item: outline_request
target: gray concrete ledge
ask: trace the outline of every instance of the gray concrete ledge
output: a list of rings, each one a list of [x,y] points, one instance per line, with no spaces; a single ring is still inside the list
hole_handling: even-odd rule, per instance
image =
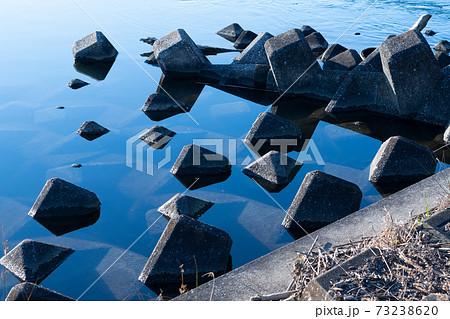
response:
[[[202,285],[196,289],[174,299],[179,301],[184,300],[210,300],[212,292],[212,300],[225,300],[229,301],[248,300],[253,296],[259,294],[263,295],[285,291],[292,279],[291,271],[298,252],[307,252],[311,246],[314,239],[318,237],[316,248],[328,244],[338,245],[359,240],[364,237],[372,236],[379,232],[383,229],[382,220],[388,211],[396,221],[406,221],[411,215],[417,215],[426,212],[425,195],[429,209],[435,208],[448,191],[448,186],[450,182],[450,168],[377,202],[315,232],[310,236],[306,236],[238,268],[214,280]]]

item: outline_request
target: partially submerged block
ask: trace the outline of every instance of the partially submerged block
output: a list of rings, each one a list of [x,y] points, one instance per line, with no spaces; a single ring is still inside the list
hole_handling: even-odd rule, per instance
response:
[[[51,232],[57,236],[82,228],[92,225],[99,219],[101,203],[95,193],[58,178],[52,178],[47,181],[42,190],[28,214],[30,216]]]
[[[96,139],[111,131],[108,129],[99,124],[94,121],[85,121],[77,131],[76,133],[87,140],[91,141]]]
[[[193,190],[216,183],[224,181],[231,175],[231,165],[228,159],[224,156],[199,146],[192,144],[183,147],[181,152],[170,171],[186,188]]]
[[[339,54],[344,52],[348,49],[339,44],[335,43],[328,47],[321,57],[321,60],[324,62],[338,55]]]
[[[159,293],[161,289],[164,295],[172,293],[177,293],[182,284],[187,285],[187,289],[195,288],[197,284],[201,284],[213,278],[207,274],[212,272],[216,278],[226,272],[232,244],[232,240],[226,232],[186,216],[181,216],[170,220],[138,279],[151,289]]]
[[[312,82],[316,81],[318,74],[321,70],[311,49],[302,32],[298,29],[293,29],[267,40],[264,46],[279,91],[284,93],[295,82],[298,93],[301,93],[302,87],[307,86]]]
[[[450,42],[446,40],[440,40],[433,48],[434,50],[442,52],[449,54],[450,52]]]
[[[373,183],[379,184],[388,183],[403,183],[412,184],[432,175],[435,173],[437,162],[433,151],[425,147],[407,139],[399,136],[395,136],[390,138],[382,144],[370,166],[369,180]]]
[[[291,205],[288,210],[282,225],[289,231],[294,232],[303,228],[306,230],[311,229],[318,229],[342,218],[360,209],[359,208],[362,197],[362,193],[358,186],[352,183],[320,171],[312,171],[306,175]]]
[[[248,30],[246,30],[242,32],[241,33],[234,43],[234,47],[239,50],[244,50],[257,36],[258,35],[253,32]]]
[[[0,264],[8,270],[19,280],[23,282],[30,282],[38,284],[41,282],[74,252],[72,249],[66,247],[49,244],[38,241],[27,239],[25,239],[4,256],[0,260]]]
[[[165,218],[169,220],[173,218],[177,218],[181,215],[185,215],[194,219],[197,219],[201,216],[210,208],[215,204],[215,203],[204,200],[186,195],[178,193],[157,209],[159,213],[160,212]]]
[[[297,149],[300,145],[301,131],[298,125],[272,113],[265,112],[260,114],[259,114],[256,120],[253,124],[244,141],[255,153],[264,154],[272,150],[281,151],[285,153]]]
[[[79,40],[74,43],[72,48],[73,54],[74,59],[78,62],[87,63],[103,62],[110,61],[114,61],[118,53],[114,47],[104,35],[101,31],[96,31]]]
[[[12,287],[5,300],[6,301],[74,301],[74,299],[61,294],[57,292],[29,282],[25,282],[16,285]]]
[[[435,53],[436,60],[437,60],[439,65],[441,68],[445,68],[446,66],[450,65],[450,56],[447,54],[441,51],[439,51]]]
[[[397,36],[388,39],[382,43],[379,49],[384,72],[398,100],[399,112],[402,115],[417,113],[422,106],[425,97],[430,91],[434,91],[440,84],[442,80],[442,76],[440,72],[440,68],[427,42],[421,33],[414,30],[411,30]]]
[[[145,103],[141,110],[153,121],[160,121],[178,114],[188,112],[189,108],[180,101],[175,100],[163,93],[158,93],[154,94],[151,94]]]
[[[269,63],[267,57],[265,53],[264,45],[267,40],[274,36],[267,32],[261,32],[240,54],[233,59],[233,63],[246,64],[264,64],[268,65]]]
[[[84,81],[80,79],[73,79],[68,82],[68,85],[70,88],[75,90],[83,87],[89,85],[89,83]]]
[[[228,26],[218,31],[217,34],[222,37],[229,41],[234,43],[238,38],[243,31],[244,31],[242,27],[237,23],[233,23]]]
[[[303,25],[300,29],[300,30],[303,34],[305,37],[315,32],[316,32],[316,30],[310,26],[308,25]]]
[[[277,151],[271,151],[247,166],[242,171],[243,173],[251,178],[269,192],[279,192],[287,186],[293,179],[301,167],[302,165],[295,160]]]
[[[320,32],[314,32],[304,37],[305,38],[314,54],[318,56],[325,52],[328,47],[328,43],[325,39]]]
[[[324,70],[335,70],[350,71],[356,67],[356,66],[362,62],[362,59],[356,50],[351,49],[343,52],[325,61],[323,67]]]
[[[155,57],[160,67],[164,74],[171,74],[179,76],[190,76],[198,74],[205,65],[210,65],[210,62],[189,36],[183,29],[177,29],[171,33],[157,40],[153,45]]]
[[[151,128],[142,134],[139,138],[155,149],[161,149],[165,147],[176,134],[176,133],[164,127],[159,125],[156,125]]]

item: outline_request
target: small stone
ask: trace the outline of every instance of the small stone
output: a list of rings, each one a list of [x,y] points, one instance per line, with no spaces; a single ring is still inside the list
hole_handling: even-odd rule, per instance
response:
[[[432,30],[425,30],[425,35],[429,36],[433,36],[436,35],[436,32]]]
[[[176,134],[176,133],[162,126],[156,125],[151,128],[142,134],[139,138],[155,149],[161,149],[165,147]]]
[[[27,239],[25,239],[3,257],[0,260],[0,264],[8,270],[18,279],[23,282],[30,282],[39,284],[75,251],[66,247],[49,244],[38,241]]]
[[[328,47],[328,43],[325,39],[320,32],[314,32],[305,37],[305,38],[314,54],[319,55],[325,52]]]
[[[68,82],[68,86],[72,89],[78,89],[88,85],[90,84],[80,79],[72,79],[72,80]]]
[[[339,54],[344,52],[348,49],[339,44],[332,44],[332,45],[327,48],[327,49],[323,54],[321,58],[322,61],[324,62],[338,55]]]
[[[16,285],[12,287],[5,301],[76,301],[71,298],[49,289],[34,284],[30,282],[25,282]]]
[[[142,38],[139,40],[150,45],[153,45],[156,40],[157,42],[157,38],[153,37],[149,37],[145,38]]]
[[[303,34],[306,37],[311,34],[318,31],[316,31],[316,30],[311,27],[307,25],[303,25],[300,29],[300,30]]]
[[[158,93],[154,94],[151,94],[147,100],[142,108],[142,110],[151,120],[156,121],[160,121],[178,114],[187,112],[190,110],[180,101],[176,101],[163,93]]]
[[[437,60],[440,67],[443,68],[448,67],[446,66],[450,65],[450,56],[445,53],[441,51],[437,51],[435,54],[436,60]]]
[[[164,74],[172,74],[178,76],[190,76],[198,74],[205,65],[210,65],[210,62],[195,43],[183,29],[178,29],[157,40],[153,45],[155,57],[160,67]]]
[[[180,216],[177,218],[171,219],[153,251],[138,279],[151,289],[159,293],[161,289],[165,293],[179,294],[178,290],[182,284],[186,284],[188,290],[194,288],[198,285],[210,280],[213,277],[206,275],[212,272],[216,278],[226,272],[232,244],[232,240],[226,232],[186,216]]]
[[[248,30],[244,30],[236,40],[234,44],[234,47],[239,50],[244,50],[257,36],[258,35],[253,32]]]
[[[264,64],[269,65],[267,57],[265,53],[264,44],[268,39],[274,36],[267,32],[262,32],[246,47],[244,51],[233,59],[233,63],[248,64]]]
[[[65,107],[63,106],[57,106],[56,109],[65,109]]]
[[[226,39],[231,42],[235,42],[243,31],[244,31],[242,27],[238,24],[236,23],[234,23],[218,31],[217,34],[222,37]]]
[[[320,171],[312,171],[306,175],[290,207],[282,224],[288,230],[300,230],[300,225],[305,229],[317,229],[340,219],[358,210],[362,197],[362,193],[358,186],[352,183]]]
[[[450,42],[446,40],[441,40],[432,48],[437,51],[441,51],[446,53],[449,54],[450,52]]]
[[[353,34],[357,35],[361,35],[361,33],[360,32],[356,32]]]
[[[253,124],[244,141],[250,147],[257,153],[264,154],[272,150],[280,151],[284,153],[298,148],[301,137],[301,131],[298,125],[283,118],[268,112],[265,112],[258,115],[258,117]],[[282,149],[284,144],[287,145],[285,150]]]
[[[96,139],[109,132],[109,130],[108,129],[93,121],[87,121],[82,124],[82,125],[77,131],[76,133],[87,140],[91,141]]]
[[[81,168],[82,166],[82,164],[76,163],[75,163],[70,166],[73,168]]]
[[[214,203],[197,198],[178,193],[174,196],[168,201],[164,204],[158,208],[158,213],[159,212],[168,220],[178,217],[182,215],[190,217],[197,220],[201,216],[209,209],[214,205]]]
[[[228,159],[224,156],[199,146],[191,144],[183,147],[183,148],[175,163],[170,171],[186,188],[192,190],[220,182],[225,181],[231,174],[231,165]]]
[[[243,173],[251,178],[265,189],[270,192],[276,193],[279,192],[287,186],[293,179],[301,167],[302,165],[293,159],[276,151],[271,151],[247,166],[242,171]]]
[[[356,67],[363,60],[360,56],[357,51],[351,49],[341,53],[334,57],[329,59],[324,63],[323,68],[325,70],[335,70],[350,71]]]
[[[100,202],[98,198],[94,193],[58,178],[53,178],[48,180],[42,190],[28,214],[30,216],[51,232],[57,236],[94,224],[98,219],[100,215]]]
[[[381,146],[371,164],[370,167],[369,181],[376,184],[391,183],[402,183],[406,182],[412,184],[421,180],[434,174],[437,165],[434,153],[429,149],[405,138],[398,136],[394,136],[385,141]]]
[[[74,43],[72,48],[73,54],[74,59],[78,62],[88,63],[92,63],[102,61],[114,61],[118,53],[114,47],[103,34],[102,32],[96,31],[83,38],[79,40]]]

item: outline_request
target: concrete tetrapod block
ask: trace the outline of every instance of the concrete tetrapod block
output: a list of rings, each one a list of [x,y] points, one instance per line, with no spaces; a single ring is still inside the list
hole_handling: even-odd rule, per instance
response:
[[[309,85],[317,80],[318,75],[321,70],[311,49],[302,32],[298,29],[293,29],[271,38],[266,41],[265,46],[266,53],[279,91],[284,93],[289,88],[296,82],[296,83],[291,89],[300,95]]]
[[[446,66],[450,65],[450,56],[443,52],[439,51],[435,53],[436,60],[437,60],[439,65],[441,68],[445,68]]]
[[[450,42],[446,40],[440,40],[433,48],[434,50],[443,52],[449,54],[450,52]]]
[[[297,237],[297,234],[302,234],[303,229],[308,230],[320,228],[340,219],[358,210],[362,197],[362,193],[359,187],[352,183],[320,171],[312,171],[306,175],[282,223],[285,228],[293,237]]]
[[[234,63],[226,65],[212,65],[203,69],[199,77],[204,81],[213,84],[218,84],[222,86],[238,86],[254,88],[265,88],[267,75],[269,72],[269,66],[265,64],[247,64]]]
[[[153,45],[155,57],[161,69],[164,74],[170,74],[178,76],[188,76],[197,75],[205,65],[210,65],[210,62],[195,43],[183,29],[178,29],[157,40]]]
[[[323,67],[324,70],[337,70],[350,71],[356,67],[356,66],[362,62],[362,58],[360,56],[357,51],[350,49],[331,58],[325,61]]]
[[[444,209],[444,211],[434,214],[429,218],[425,219],[423,223],[423,227],[434,235],[434,237],[439,239],[442,241],[450,241],[450,208]]]
[[[72,48],[73,54],[75,61],[85,63],[92,63],[99,62],[114,61],[118,53],[117,51],[104,35],[101,31],[96,31],[79,40],[74,43]]]
[[[244,141],[256,154],[264,154],[272,150],[279,151],[285,153],[299,148],[300,147],[299,143],[302,135],[300,128],[294,123],[271,113],[265,112],[260,114],[259,114],[256,120],[253,124]]]
[[[94,224],[99,218],[101,204],[96,194],[73,184],[58,178],[52,178],[47,181],[31,209],[28,214],[30,216],[51,232],[57,236]]]
[[[337,44],[332,44],[332,45],[328,47],[321,57],[321,60],[324,62],[338,55],[339,54],[344,52],[347,51],[347,48],[346,48],[341,45],[336,43]]]
[[[94,121],[85,121],[77,131],[76,133],[87,140],[91,141],[96,139],[111,131],[108,129],[99,124]]]
[[[84,81],[80,79],[73,79],[68,82],[68,85],[70,88],[75,90],[83,87],[89,85],[89,83]]]
[[[365,264],[369,258],[373,258],[379,255],[379,250],[375,248],[369,248],[349,259],[340,265],[334,267],[311,281],[306,287],[302,295],[302,300],[309,301],[331,301],[335,300],[330,290],[333,284],[339,282],[341,277],[346,274],[346,272],[353,268]]]
[[[237,23],[233,23],[228,26],[218,31],[217,34],[222,37],[229,41],[234,43],[238,38],[243,31],[244,31],[242,27]]]
[[[244,51],[243,51],[237,56],[233,59],[233,63],[246,64],[262,64],[269,65],[267,57],[265,53],[264,45],[267,40],[274,36],[267,32],[262,32],[246,47]]]
[[[270,192],[276,193],[279,192],[287,186],[293,179],[302,166],[300,163],[289,157],[276,151],[271,151],[247,166],[242,171],[243,173],[251,178],[265,189]]]
[[[300,30],[303,34],[305,37],[315,32],[316,32],[316,30],[310,26],[308,25],[303,25],[300,29]]]
[[[36,284],[40,283],[75,251],[66,247],[49,244],[29,239],[25,239],[4,256],[0,260],[0,264],[10,271],[17,279],[23,282],[31,282]]]
[[[227,233],[214,227],[198,221],[186,216],[180,216],[177,218],[171,219],[166,227],[140,275],[138,279],[151,289],[159,293],[161,289],[164,295],[176,294],[183,283],[188,289],[195,288],[197,283],[201,284],[213,278],[207,274],[212,272],[216,278],[226,272],[232,244],[232,240]]]
[[[314,32],[304,37],[305,38],[314,54],[318,56],[325,52],[326,51],[328,47],[328,43],[325,39],[320,32]]]
[[[12,287],[5,301],[74,301],[74,299],[61,294],[55,291],[34,284],[29,282],[25,282],[16,285]]]
[[[206,186],[224,181],[231,175],[231,165],[228,159],[224,156],[199,146],[192,144],[184,146],[177,159],[170,171],[185,187],[191,190],[197,189]]]
[[[178,193],[157,209],[159,213],[160,213],[168,220],[179,217],[180,215],[184,215],[192,218],[197,220],[201,216],[209,209],[210,209],[215,203],[204,200],[186,195]]]
[[[159,125],[156,125],[151,128],[142,134],[139,138],[155,149],[161,149],[165,147],[171,140],[176,134],[176,133],[164,127]]]
[[[399,136],[394,136],[385,141],[379,149],[370,166],[369,181],[385,189],[387,185],[384,184],[391,184],[394,188],[399,182],[399,189],[403,188],[419,181],[434,174],[437,164],[436,157],[433,151],[425,147],[407,139]]]
[[[406,115],[418,113],[422,107],[424,100],[428,93],[436,90],[441,83],[442,79],[441,69],[431,50],[427,42],[421,33],[413,30],[411,30],[397,36],[390,38],[384,41],[379,48],[383,67],[383,71],[387,77],[390,84],[397,97],[400,115]]]
[[[246,49],[249,44],[256,38],[257,38],[257,34],[254,33],[254,32],[247,30],[246,30],[242,32],[241,33],[234,43],[234,47],[238,50],[242,50]]]
[[[153,121],[160,121],[178,114],[184,113],[190,110],[184,103],[175,100],[163,93],[155,93],[150,95],[141,110]]]

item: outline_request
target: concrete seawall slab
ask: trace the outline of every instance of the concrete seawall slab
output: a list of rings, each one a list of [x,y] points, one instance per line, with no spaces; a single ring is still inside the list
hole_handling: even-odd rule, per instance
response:
[[[337,245],[359,240],[364,237],[372,236],[379,232],[383,229],[382,220],[388,211],[396,221],[406,221],[411,215],[417,215],[426,212],[425,196],[430,210],[436,207],[449,190],[450,176],[450,168],[449,168],[401,191],[356,212],[305,237],[299,239],[266,255],[259,258],[232,271],[201,286],[185,295],[180,296],[174,299],[179,301],[186,300],[225,300],[229,301],[248,300],[253,296],[259,294],[263,295],[285,291],[292,279],[291,271],[298,252],[307,252],[311,246],[315,238],[319,237],[315,247],[322,247],[326,244]]]

